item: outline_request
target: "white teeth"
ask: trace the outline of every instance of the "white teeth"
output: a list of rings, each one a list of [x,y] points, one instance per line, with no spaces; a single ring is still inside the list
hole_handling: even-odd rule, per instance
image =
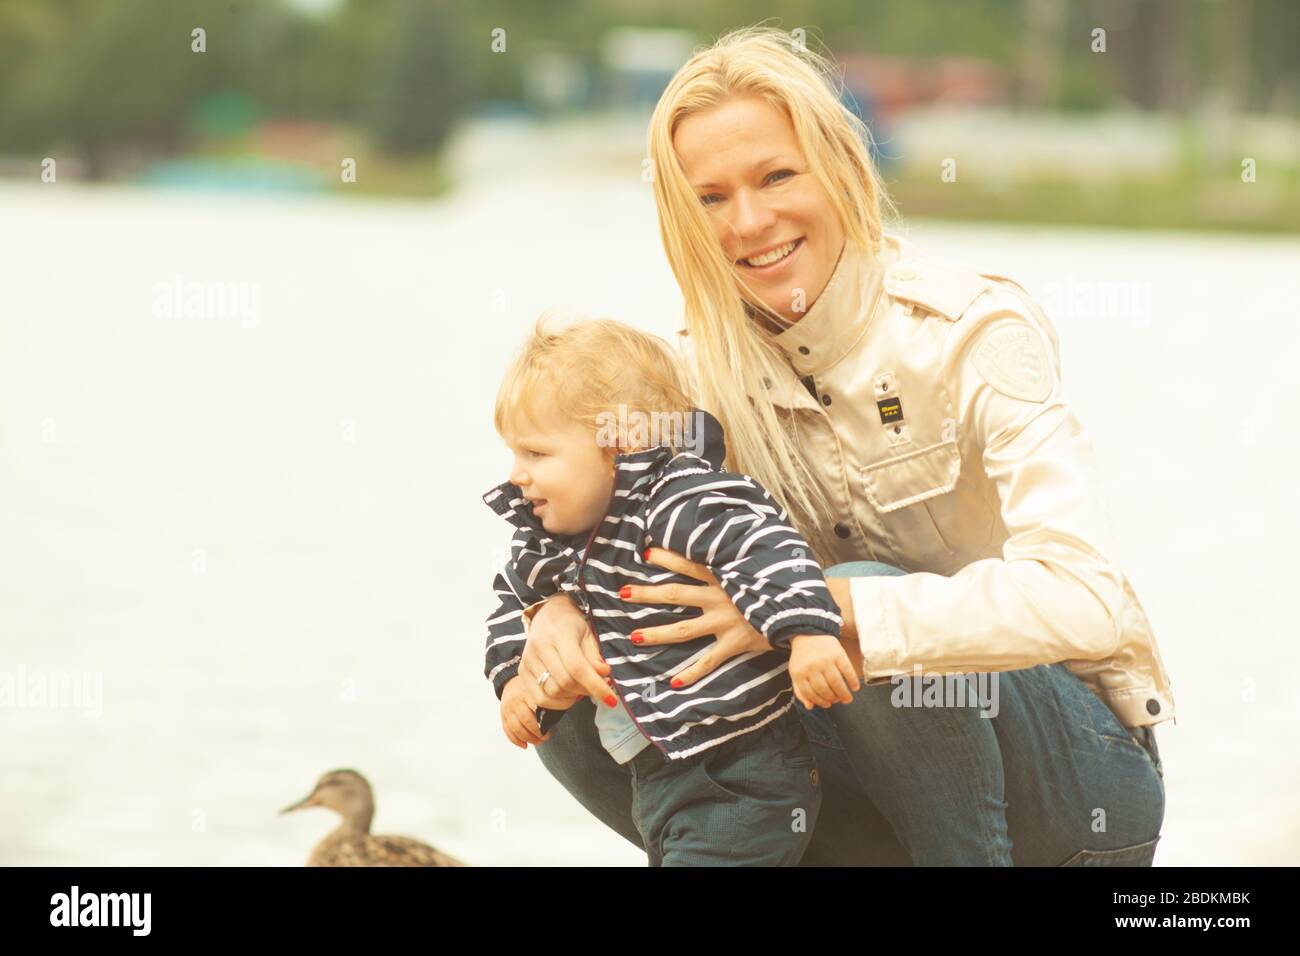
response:
[[[760,267],[773,263],[782,259],[792,252],[798,241],[794,241],[780,247],[760,256],[741,260],[750,266]]]

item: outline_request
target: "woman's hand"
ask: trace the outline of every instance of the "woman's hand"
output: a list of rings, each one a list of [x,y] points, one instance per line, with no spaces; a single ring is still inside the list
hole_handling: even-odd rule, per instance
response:
[[[632,603],[653,603],[699,607],[702,611],[700,616],[676,623],[641,629],[634,633],[633,642],[648,646],[678,643],[709,634],[716,635],[716,642],[699,660],[676,675],[672,683],[674,688],[688,685],[711,672],[724,661],[740,653],[773,650],[766,638],[749,624],[706,565],[691,561],[672,551],[656,547],[647,550],[647,561],[659,567],[683,574],[705,584],[698,586],[680,584],[630,585],[624,588],[625,600]]]
[[[530,706],[556,710],[566,710],[587,695],[611,707],[618,703],[609,683],[610,666],[602,659],[596,637],[590,630],[585,617],[562,591],[551,596],[532,618],[518,673],[523,679],[523,691]],[[550,672],[543,685],[536,679]]]

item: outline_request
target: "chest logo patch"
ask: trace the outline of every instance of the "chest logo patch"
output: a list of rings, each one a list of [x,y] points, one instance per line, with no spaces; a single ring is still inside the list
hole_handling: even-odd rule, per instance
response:
[[[882,424],[888,424],[902,420],[903,414],[901,406],[901,402],[899,398],[890,398],[876,401],[878,408]]]
[[[997,328],[985,334],[975,350],[973,362],[980,375],[997,390],[1011,397],[1032,402],[1043,402],[1051,392],[1051,379],[1046,351],[1039,336],[1031,329],[1022,325],[1010,325]]]

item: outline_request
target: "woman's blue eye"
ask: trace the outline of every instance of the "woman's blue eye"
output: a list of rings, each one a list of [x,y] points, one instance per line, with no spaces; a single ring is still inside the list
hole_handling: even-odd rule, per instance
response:
[[[780,181],[795,174],[793,170],[783,169],[772,172],[765,178],[765,182]],[[706,206],[712,205],[724,198],[716,194],[708,194],[700,197],[701,203]]]

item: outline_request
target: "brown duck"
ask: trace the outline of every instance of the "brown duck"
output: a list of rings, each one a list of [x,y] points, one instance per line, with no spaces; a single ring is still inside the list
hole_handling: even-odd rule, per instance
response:
[[[282,814],[308,807],[327,807],[342,815],[342,823],[312,850],[306,865],[319,867],[382,866],[421,867],[465,866],[466,864],[417,840],[401,836],[372,835],[369,831],[374,812],[374,800],[371,786],[361,774],[353,770],[340,769],[322,775],[309,796],[281,810]]]

